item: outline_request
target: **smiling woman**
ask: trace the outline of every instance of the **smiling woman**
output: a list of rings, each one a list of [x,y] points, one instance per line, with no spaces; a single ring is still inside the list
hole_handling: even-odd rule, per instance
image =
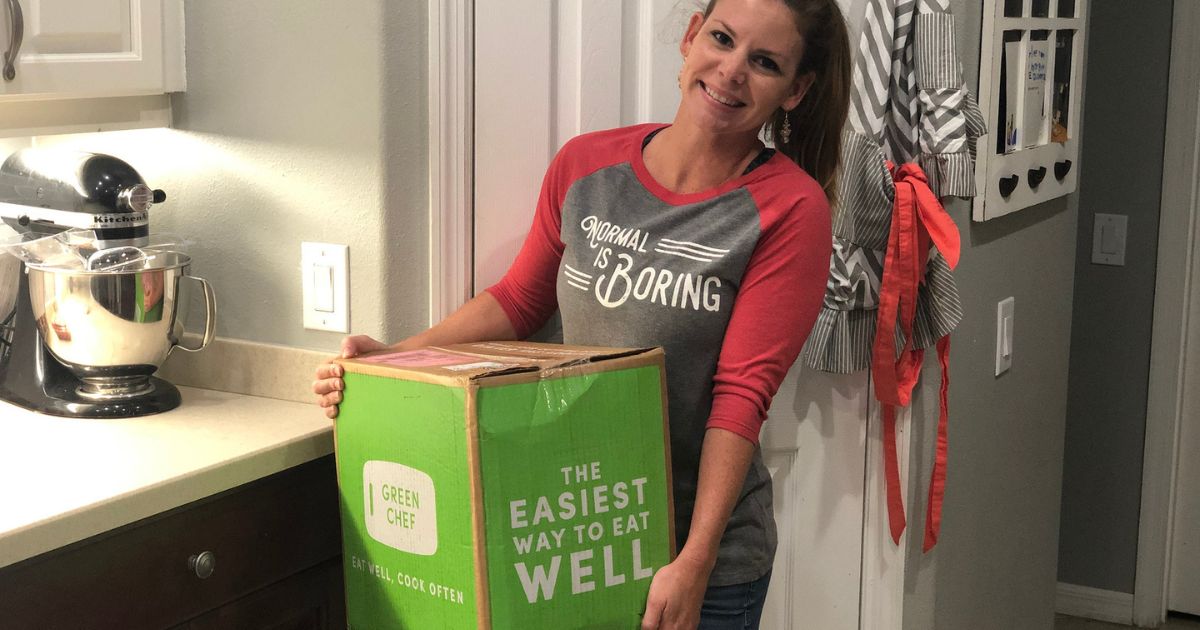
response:
[[[614,347],[663,346],[666,354],[677,559],[653,575],[642,623],[643,628],[757,628],[777,543],[770,479],[757,441],[768,407],[809,332],[822,303],[830,256],[831,216],[828,196],[835,186],[850,76],[846,27],[835,0],[719,0],[691,17],[679,47],[685,65],[677,80],[681,98],[672,124],[646,124],[584,134],[566,142],[548,167],[525,244],[505,276],[437,326],[391,346],[399,350],[459,342],[529,337],[557,310],[561,315],[565,343]],[[319,366],[314,391],[332,418],[345,388],[338,366]],[[386,346],[360,335],[343,342],[346,357]],[[533,503],[517,507],[521,523],[539,512]],[[759,140],[764,131],[772,137],[772,149]]]
[[[798,0],[710,0],[703,13],[693,14],[680,47],[685,61],[680,77],[682,100],[676,123],[709,124],[719,133],[758,132],[765,124],[776,147],[817,179],[831,199],[836,186],[836,172],[840,157],[840,143],[836,140],[845,122],[849,96],[850,60],[846,28],[835,3]]]

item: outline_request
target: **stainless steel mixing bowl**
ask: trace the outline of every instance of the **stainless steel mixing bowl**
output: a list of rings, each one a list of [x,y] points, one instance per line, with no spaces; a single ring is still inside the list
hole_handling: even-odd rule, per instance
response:
[[[45,344],[54,357],[83,382],[79,394],[93,399],[112,400],[138,396],[154,390],[149,379],[175,347],[194,352],[208,345],[215,331],[215,297],[208,281],[187,275],[191,258],[179,252],[156,252],[147,259],[116,271],[89,271],[26,264],[33,314]],[[180,282],[198,282],[205,298],[206,318],[204,335],[199,345],[192,347],[182,343],[183,324],[178,321]]]

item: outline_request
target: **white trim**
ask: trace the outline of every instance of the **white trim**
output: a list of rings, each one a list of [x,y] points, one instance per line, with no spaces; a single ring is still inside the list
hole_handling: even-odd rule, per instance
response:
[[[799,450],[794,444],[784,448],[764,448],[762,456],[774,484],[780,484],[780,470],[787,471],[782,478],[783,488],[776,486],[774,490],[776,496],[786,497],[786,514],[782,518],[778,517],[779,501],[774,502],[778,522],[787,523],[799,523],[798,508],[800,494],[798,478],[795,469]],[[791,561],[793,557],[797,537],[794,531],[786,531],[781,528],[777,535],[777,545],[776,558],[786,558],[781,571],[777,559],[771,582],[788,586],[788,591],[783,592],[782,609],[787,628],[794,628],[800,625],[796,615],[795,599],[792,594],[795,583],[795,562]]]
[[[636,114],[638,122],[652,121],[654,86],[653,60],[654,36],[654,2],[640,2],[637,13],[637,57],[639,64],[637,75],[639,83],[637,95],[637,103]]]
[[[907,556],[906,550],[912,527],[907,527],[897,544],[891,539],[885,479],[883,424],[881,410],[868,372],[868,417],[863,524],[860,617],[859,628],[866,630],[900,630],[903,625],[904,595],[904,580]],[[908,481],[909,477],[910,444],[914,434],[911,430],[912,406],[896,410],[897,463],[899,470],[901,495],[909,515],[914,513]]]
[[[164,92],[169,93],[186,91],[186,37],[184,0],[165,0],[162,8],[163,32],[163,60]]]
[[[428,0],[429,31],[429,95],[429,321],[432,326],[464,303],[473,293],[472,263],[473,183],[473,0]]]
[[[1165,145],[1156,284],[1150,366],[1133,623],[1154,628],[1165,621],[1173,513],[1178,434],[1182,416],[1186,377],[1184,369],[1189,325],[1189,298],[1193,290],[1197,219],[1200,210],[1200,193],[1197,189],[1197,179],[1200,175],[1200,108],[1196,107],[1200,90],[1200,43],[1193,36],[1200,28],[1200,6],[1190,2],[1176,2],[1174,9],[1172,46]]]
[[[1059,582],[1056,589],[1055,611],[1060,614],[1127,625],[1132,625],[1134,595]]]

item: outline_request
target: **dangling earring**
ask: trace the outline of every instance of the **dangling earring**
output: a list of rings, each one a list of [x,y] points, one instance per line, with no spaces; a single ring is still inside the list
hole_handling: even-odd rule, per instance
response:
[[[790,143],[790,141],[792,130],[790,124],[790,112],[785,109],[784,121],[781,130],[781,136],[784,144]]]

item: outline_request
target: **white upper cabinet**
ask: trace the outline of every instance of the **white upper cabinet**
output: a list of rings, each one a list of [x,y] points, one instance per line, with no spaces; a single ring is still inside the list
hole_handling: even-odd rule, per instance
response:
[[[184,86],[182,0],[0,0],[0,64],[0,100],[17,100],[158,94],[182,90]]]

